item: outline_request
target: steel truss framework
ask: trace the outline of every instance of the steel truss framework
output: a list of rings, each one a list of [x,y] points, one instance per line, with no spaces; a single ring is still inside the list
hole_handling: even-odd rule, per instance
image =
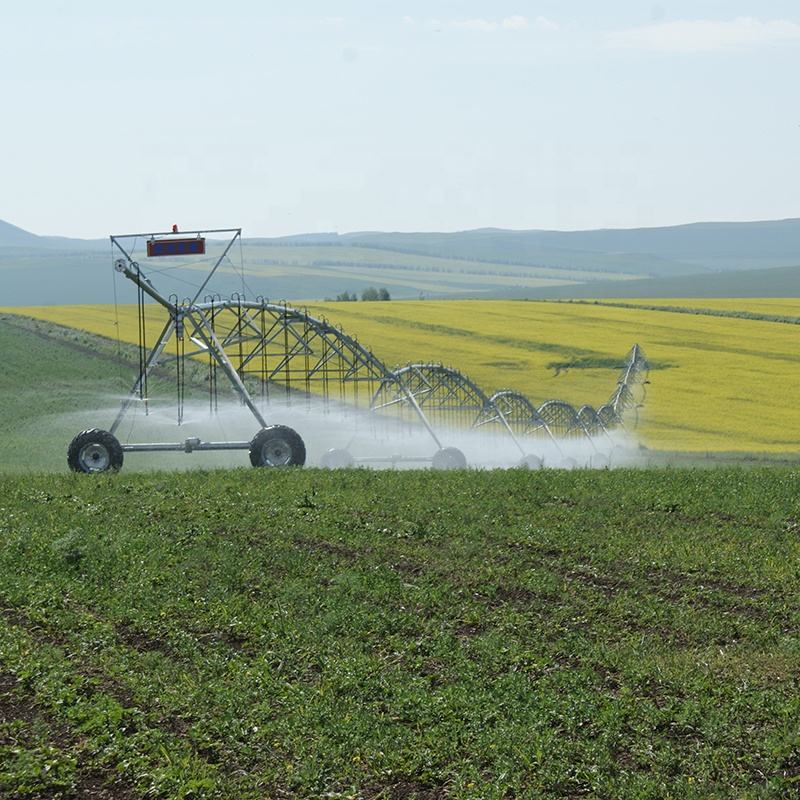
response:
[[[491,403],[483,391],[467,376],[455,369],[438,364],[409,364],[390,373],[383,379],[372,400],[371,409],[375,414],[389,414],[402,420],[417,419],[421,409],[432,425],[443,424],[452,427],[473,427],[476,420]]]
[[[622,426],[627,412],[637,413],[644,401],[649,365],[640,346],[635,344],[627,355],[615,388],[608,402],[596,410],[588,404],[577,409],[563,400],[548,400],[537,407],[522,393],[509,389],[499,390],[489,397],[467,376],[455,369],[439,364],[410,364],[391,373],[383,379],[372,403],[374,413],[391,413],[394,417],[410,421],[418,417],[420,409],[431,423],[450,427],[492,430],[514,437],[545,436],[553,441],[571,438],[590,438],[606,435],[610,429]]]
[[[189,234],[233,233],[232,237],[194,297],[180,301],[173,295],[167,298],[160,294],[125,248],[125,239],[169,236],[169,233],[111,236],[112,243],[124,257],[115,260],[115,268],[139,288],[140,321],[143,317],[144,295],[149,296],[166,309],[169,318],[153,344],[146,342],[140,322],[140,372],[110,431],[115,433],[135,398],[147,399],[147,378],[156,365],[177,362],[176,374],[179,424],[182,420],[184,359],[207,357],[209,402],[213,411],[217,408],[220,370],[261,426],[267,425],[255,398],[268,402],[272,393],[277,392],[290,399],[319,397],[357,406],[369,402],[378,384],[388,372],[385,366],[355,339],[323,319],[318,319],[286,304],[271,303],[260,297],[250,300],[235,293],[228,298],[212,295],[199,296],[241,233],[238,228],[196,232]],[[175,354],[166,353],[167,346],[173,339]]]
[[[280,397],[291,403],[318,399],[360,409],[367,406],[376,418],[411,425],[423,424],[440,446],[436,430],[447,428],[477,429],[514,438],[542,435],[552,440],[598,436],[622,424],[627,411],[636,413],[643,400],[648,364],[638,344],[630,350],[612,397],[598,411],[586,404],[577,409],[563,400],[549,400],[536,407],[524,394],[507,388],[489,396],[466,375],[453,368],[434,363],[411,364],[392,371],[368,349],[333,324],[285,304],[275,304],[260,298],[251,301],[235,294],[228,299],[207,295],[202,302],[178,304],[171,309],[170,318],[145,362],[145,368],[110,431],[115,432],[134,396],[142,396],[143,384],[150,367],[187,358],[208,358],[209,407],[218,409],[218,372],[222,370],[261,424],[265,424],[258,406]],[[164,348],[173,335],[178,343],[176,355],[165,355]]]
[[[643,404],[649,366],[641,348],[637,344],[629,351],[610,399],[597,410],[586,404],[577,409],[565,401],[553,399],[536,406],[524,394],[506,388],[489,396],[463,372],[437,363],[410,364],[392,371],[369,350],[339,328],[292,306],[233,295],[229,300],[207,295],[202,303],[178,305],[166,327],[151,352],[161,364],[185,358],[208,358],[209,406],[215,411],[218,404],[218,372],[227,368],[219,354],[226,355],[228,376],[236,389],[240,382],[252,402],[260,398],[262,405],[278,398],[295,403],[317,399],[359,409],[368,406],[376,418],[412,425],[422,424],[432,432],[442,428],[471,428],[513,437],[544,436],[552,440],[601,436],[622,425],[629,411],[637,422],[639,407]],[[178,341],[177,355],[164,355],[164,346],[173,334]],[[143,385],[138,381],[132,394],[141,395]],[[115,431],[122,418],[123,410],[111,430]]]
[[[382,362],[356,340],[324,319],[319,319],[285,304],[275,304],[258,297],[253,301],[234,295],[231,299],[211,298],[184,312],[194,325],[199,314],[203,315],[238,376],[251,393],[267,403],[277,395],[290,402],[298,398],[332,400],[357,407],[366,404],[387,372]],[[200,336],[189,335],[195,348],[184,353],[185,358],[208,356],[210,397],[209,401],[216,410],[219,361]]]

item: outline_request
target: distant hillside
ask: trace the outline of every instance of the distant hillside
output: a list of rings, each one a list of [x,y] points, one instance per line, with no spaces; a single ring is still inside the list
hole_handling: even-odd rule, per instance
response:
[[[39,242],[40,237],[23,229],[2,220],[0,220],[0,246],[36,246]]]
[[[663,275],[709,271],[792,265],[800,260],[800,219],[788,219],[779,221],[700,223],[658,228],[576,231],[512,231],[496,229],[484,229],[452,233],[356,233],[344,235],[347,240],[377,246],[459,257],[486,258],[527,263],[541,259],[543,255],[569,257],[577,253],[602,255],[623,260],[641,259],[642,263],[664,261],[660,271],[657,265],[652,271]]]
[[[688,296],[736,296],[797,294],[796,279],[774,269],[800,264],[800,219],[741,223],[701,223],[661,228],[618,230],[570,231],[480,229],[448,233],[407,233],[393,232],[311,233],[284,237],[243,239],[246,293],[291,300],[316,300],[348,291],[358,293],[368,286],[386,286],[395,299],[467,297],[578,297]],[[107,302],[112,291],[108,239],[87,240],[37,235],[0,220],[0,303],[7,305]],[[222,269],[214,291],[242,290],[240,279]],[[770,270],[772,290],[752,272]],[[183,297],[191,280],[167,288]],[[141,240],[135,257],[143,258]],[[158,268],[173,266],[162,261]]]
[[[800,265],[767,269],[744,270],[713,274],[625,281],[597,281],[593,283],[536,289],[529,293],[523,291],[513,295],[545,299],[620,298],[695,297],[699,298],[728,297],[788,297],[800,295]]]

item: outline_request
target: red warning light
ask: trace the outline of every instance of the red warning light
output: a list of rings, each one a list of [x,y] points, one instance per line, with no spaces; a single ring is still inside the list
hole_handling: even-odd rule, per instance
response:
[[[178,233],[178,228],[177,224],[173,224],[172,227],[172,232],[173,234]]]

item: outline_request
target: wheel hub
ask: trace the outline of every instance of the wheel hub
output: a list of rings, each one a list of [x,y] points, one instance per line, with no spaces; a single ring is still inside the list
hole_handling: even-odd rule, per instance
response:
[[[100,443],[91,443],[84,446],[80,451],[79,458],[82,465],[90,472],[96,472],[103,471],[109,468],[110,464],[110,455],[108,449]]]
[[[264,464],[268,466],[287,466],[291,461],[292,453],[291,448],[285,440],[281,439],[275,439],[266,443],[262,449],[262,459]]]

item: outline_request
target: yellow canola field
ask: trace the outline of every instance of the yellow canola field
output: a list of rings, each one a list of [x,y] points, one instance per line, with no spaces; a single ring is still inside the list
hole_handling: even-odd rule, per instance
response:
[[[677,308],[718,310],[728,312],[740,312],[791,317],[800,317],[800,297],[796,298],[784,297],[780,298],[673,298],[608,300],[604,302],[646,306],[667,306]]]
[[[327,316],[391,366],[417,361],[444,362],[470,375],[488,394],[498,388],[515,388],[525,393],[536,403],[557,397],[575,404],[603,404],[615,387],[618,370],[611,366],[592,366],[592,361],[614,359],[620,362],[633,343],[640,343],[654,367],[638,434],[642,443],[651,448],[696,451],[794,452],[800,449],[800,406],[797,402],[800,328],[782,323],[607,306],[548,302],[470,300],[318,304],[308,309],[315,316]],[[117,330],[114,306],[55,306],[47,307],[4,309],[115,338]],[[138,332],[135,306],[119,307],[119,338],[136,344]],[[164,319],[161,308],[148,306],[148,339],[154,338]],[[576,360],[585,362],[583,368],[557,368]]]

